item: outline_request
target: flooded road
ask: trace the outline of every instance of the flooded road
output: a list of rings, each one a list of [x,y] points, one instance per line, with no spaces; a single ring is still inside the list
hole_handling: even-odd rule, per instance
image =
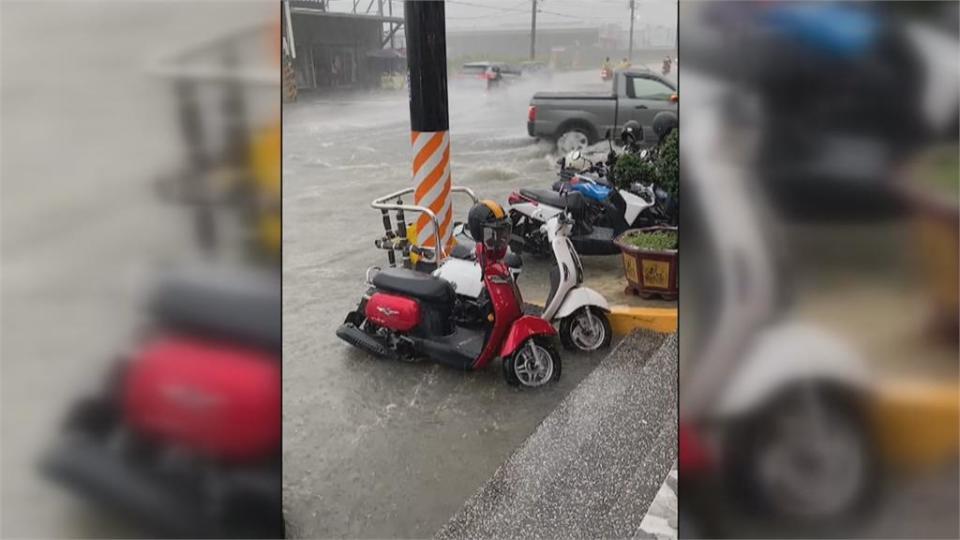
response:
[[[479,372],[465,373],[427,363],[409,365],[379,361],[341,342],[333,333],[364,290],[363,273],[368,266],[385,264],[385,254],[373,248],[373,240],[383,231],[378,214],[368,206],[373,198],[411,185],[408,105],[405,92],[386,94],[355,94],[302,100],[284,107],[284,499],[290,534],[307,537],[422,537],[434,534],[553,409],[604,356],[563,354],[563,374],[559,383],[536,391],[523,391],[506,385],[498,362]],[[551,82],[519,84],[490,97],[477,85],[451,87],[450,116],[452,183],[473,188],[479,196],[505,202],[507,195],[517,187],[547,187],[555,176],[553,147],[526,136],[526,108],[533,91],[550,88],[595,90],[605,88],[595,71],[557,74]],[[546,288],[542,278],[548,263],[530,259],[519,282],[527,300],[544,299]],[[465,219],[468,200],[454,199],[454,219]]]

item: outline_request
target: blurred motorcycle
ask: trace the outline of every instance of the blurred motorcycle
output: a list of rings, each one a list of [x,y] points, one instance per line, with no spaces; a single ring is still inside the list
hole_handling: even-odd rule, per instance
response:
[[[754,172],[743,165],[749,158],[729,156],[729,122],[715,105],[731,88],[691,72],[687,74],[689,94],[681,153],[686,206],[683,234],[685,272],[681,302],[686,342],[681,343],[680,447],[679,462],[684,519],[706,529],[715,524],[717,501],[696,504],[709,493],[723,493],[749,514],[805,527],[828,527],[854,515],[869,502],[879,477],[873,435],[864,407],[871,392],[871,382],[862,358],[847,343],[821,328],[793,320],[778,292],[782,287],[764,225],[762,205],[753,192]]]
[[[284,529],[281,507],[281,475],[280,282],[275,272],[194,268],[164,275],[148,300],[151,318],[129,352],[120,357],[98,391],[77,401],[68,414],[57,442],[40,464],[45,474],[87,498],[120,512],[153,534],[180,537],[282,537]]]

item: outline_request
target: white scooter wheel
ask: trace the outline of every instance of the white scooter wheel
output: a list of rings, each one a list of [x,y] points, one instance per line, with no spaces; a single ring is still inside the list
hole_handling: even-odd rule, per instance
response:
[[[848,521],[854,521],[872,502],[878,480],[878,461],[873,449],[875,445],[868,433],[867,422],[854,397],[840,389],[808,383],[787,390],[761,411],[743,420],[731,435],[730,455],[734,456],[727,473],[731,483],[755,510],[802,528],[837,527]]]
[[[609,346],[612,339],[612,329],[606,313],[598,308],[583,307],[561,320],[559,331],[561,342],[566,349],[584,352],[595,351]]]
[[[503,367],[505,380],[511,385],[532,388],[539,387],[559,379],[561,372],[561,362],[559,354],[553,345],[547,339],[540,337],[535,337],[527,340],[509,357],[504,360]]]

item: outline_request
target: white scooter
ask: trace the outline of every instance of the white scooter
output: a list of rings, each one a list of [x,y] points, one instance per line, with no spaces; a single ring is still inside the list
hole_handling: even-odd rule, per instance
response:
[[[732,137],[720,103],[729,90],[723,83],[689,74],[684,131],[681,146],[687,187],[697,225],[691,238],[703,243],[703,249],[688,249],[690,260],[680,306],[685,319],[680,346],[680,477],[690,501],[715,489],[708,479],[722,477],[732,491],[743,494],[767,516],[792,523],[820,524],[852,513],[868,499],[876,483],[876,464],[869,424],[862,408],[871,391],[871,381],[864,360],[847,342],[823,328],[789,317],[777,299],[780,275],[776,271],[767,235],[771,230],[752,191],[758,181],[749,167],[750,155],[734,156],[729,141],[740,140],[749,151],[751,141],[744,132]],[[705,250],[711,254],[702,261],[695,258]]]
[[[543,232],[552,248],[556,265],[550,272],[551,288],[541,317],[553,323],[559,323],[559,334],[564,347],[571,350],[593,351],[609,346],[612,338],[612,331],[608,316],[610,309],[607,300],[594,290],[583,286],[583,273],[582,264],[568,236],[574,222],[564,211],[547,220],[543,227]],[[433,274],[454,284],[456,293],[469,301],[478,301],[482,292],[482,279],[480,265],[467,258],[450,257]],[[455,230],[462,247],[467,248],[469,244],[463,241],[462,225]],[[516,280],[520,271],[518,266],[513,275]]]

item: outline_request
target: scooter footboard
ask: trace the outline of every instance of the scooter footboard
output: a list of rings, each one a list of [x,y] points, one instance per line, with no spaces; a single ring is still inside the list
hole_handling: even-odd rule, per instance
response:
[[[499,357],[506,358],[513,354],[528,338],[536,336],[553,336],[557,335],[557,331],[548,321],[536,316],[525,315],[516,320],[512,325],[501,347]]]

